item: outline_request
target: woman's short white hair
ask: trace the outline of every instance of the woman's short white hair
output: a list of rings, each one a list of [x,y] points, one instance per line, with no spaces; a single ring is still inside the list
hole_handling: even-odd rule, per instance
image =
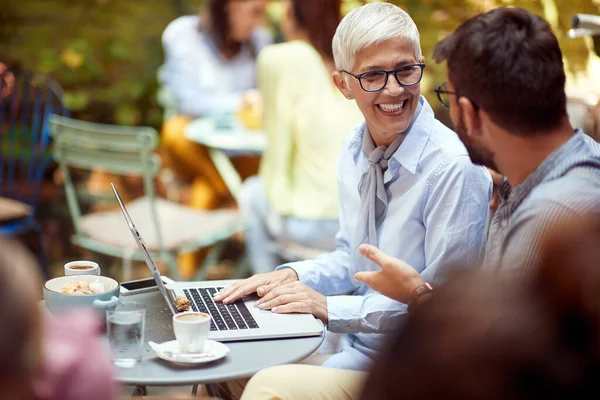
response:
[[[408,13],[393,4],[380,2],[375,2],[364,5],[353,10],[344,17],[338,26],[332,41],[333,52],[336,69],[349,71],[354,67],[355,59],[357,52],[366,47],[392,39],[403,38],[409,40],[413,47],[417,61],[422,58],[419,33],[416,25]]]

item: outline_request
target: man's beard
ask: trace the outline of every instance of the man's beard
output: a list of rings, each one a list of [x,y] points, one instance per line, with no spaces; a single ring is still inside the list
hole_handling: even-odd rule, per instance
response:
[[[456,133],[464,145],[473,164],[485,166],[495,171],[498,171],[493,158],[494,154],[489,150],[475,140],[471,138],[468,134],[461,115],[459,115],[459,119],[456,125]]]

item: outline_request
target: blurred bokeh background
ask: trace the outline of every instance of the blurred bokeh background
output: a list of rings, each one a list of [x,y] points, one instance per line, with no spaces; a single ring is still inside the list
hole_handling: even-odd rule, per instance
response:
[[[19,68],[48,73],[60,83],[66,92],[66,101],[74,117],[90,121],[131,125],[149,125],[159,128],[162,122],[162,110],[156,99],[158,87],[157,72],[163,61],[161,34],[169,22],[181,15],[194,14],[205,5],[206,0],[3,0],[0,9],[0,60],[12,69]],[[551,23],[559,38],[565,56],[569,80],[569,94],[581,96],[596,96],[600,91],[599,59],[593,51],[593,44],[590,38],[570,39],[566,35],[573,13],[598,13],[599,0],[390,0],[409,12],[420,29],[424,54],[427,58],[437,40],[452,30],[462,21],[477,13],[502,5],[525,7],[544,17]],[[431,90],[437,82],[443,81],[443,67],[428,63],[423,90],[425,96],[433,98]],[[277,36],[278,19],[282,12],[280,0],[272,0],[269,9],[271,28]],[[344,10],[348,11],[364,2],[356,0],[344,0]]]

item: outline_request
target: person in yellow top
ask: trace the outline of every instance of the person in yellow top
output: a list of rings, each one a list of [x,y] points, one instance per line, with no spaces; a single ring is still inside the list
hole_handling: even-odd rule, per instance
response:
[[[247,248],[254,273],[270,272],[281,263],[272,244],[276,238],[328,251],[335,248],[335,236],[338,230],[338,192],[336,174],[338,154],[346,134],[364,119],[355,103],[344,98],[333,84],[332,75],[334,69],[331,42],[341,17],[340,0],[287,0],[281,25],[283,34],[288,42],[265,47],[257,58],[258,85],[263,101],[263,124],[269,143],[261,161],[259,176],[246,180],[242,192],[240,206],[248,221]]]

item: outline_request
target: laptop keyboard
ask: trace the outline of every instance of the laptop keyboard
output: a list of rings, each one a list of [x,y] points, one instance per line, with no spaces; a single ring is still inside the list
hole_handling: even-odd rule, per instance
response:
[[[211,331],[239,330],[240,329],[258,329],[258,325],[242,300],[238,300],[231,304],[226,305],[221,302],[215,302],[213,299],[214,294],[222,289],[221,286],[216,288],[195,288],[183,289],[184,294],[191,303],[193,311],[206,313],[211,315]]]

